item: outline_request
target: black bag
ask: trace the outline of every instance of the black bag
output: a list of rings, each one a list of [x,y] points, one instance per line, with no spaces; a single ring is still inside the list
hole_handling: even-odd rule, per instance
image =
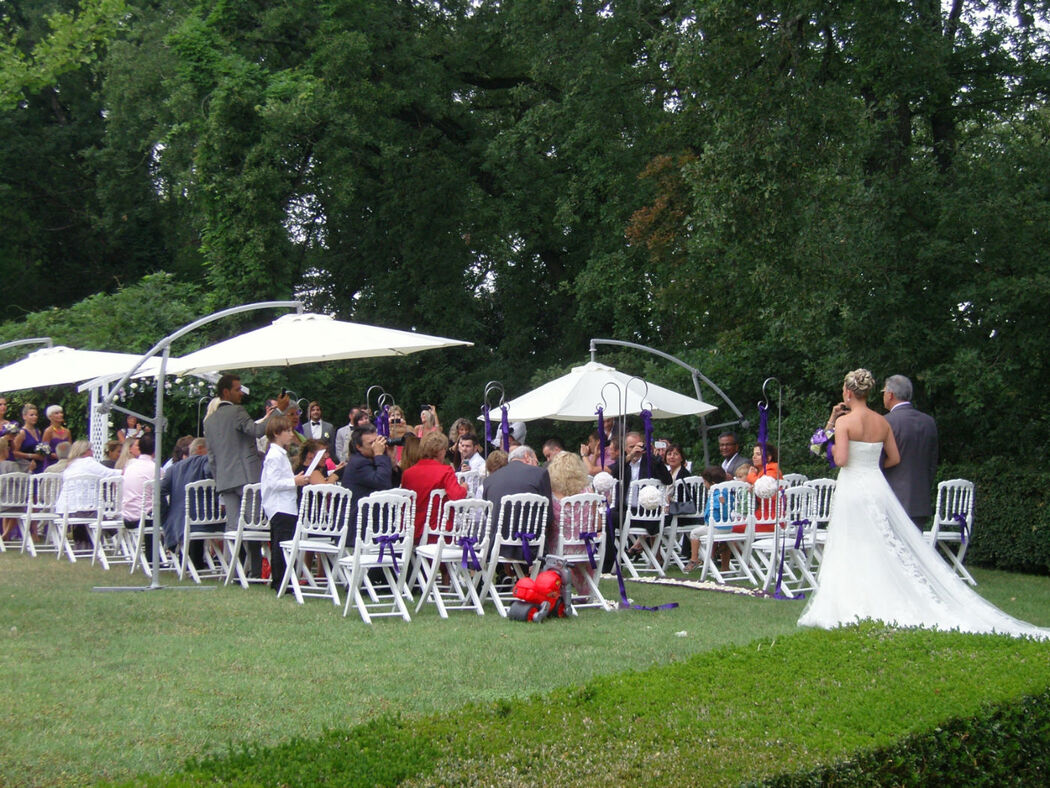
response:
[[[673,501],[669,503],[668,514],[671,516],[693,516],[697,515],[697,510],[695,502],[690,500],[683,501]]]

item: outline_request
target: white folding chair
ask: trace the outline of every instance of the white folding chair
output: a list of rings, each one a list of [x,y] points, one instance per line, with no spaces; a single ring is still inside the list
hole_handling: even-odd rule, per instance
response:
[[[93,563],[98,550],[94,529],[98,516],[100,479],[95,476],[76,476],[63,479],[61,485],[62,507],[65,511],[59,514],[53,521],[45,522],[46,534],[46,542],[49,550],[54,550],[57,558],[67,557],[74,564],[78,558],[91,558]],[[87,534],[87,547],[81,546],[84,540],[76,540],[76,531],[83,527],[83,532]],[[40,485],[46,485],[44,477],[57,475],[44,473],[36,475],[41,479]],[[75,541],[71,545],[70,538],[71,533]]]
[[[708,496],[715,501],[709,508],[711,515],[704,524],[700,547],[702,566],[700,580],[704,582],[710,574],[721,585],[733,580],[744,580],[757,585],[757,580],[751,569],[750,557],[755,525],[753,492],[750,485],[745,482],[733,480],[713,485],[708,491]],[[722,570],[714,554],[714,547],[717,543],[731,552],[727,570]]]
[[[823,478],[809,481],[804,485],[817,491],[817,499],[815,515],[814,544],[810,564],[811,568],[815,568],[819,563],[823,553],[823,549],[827,536],[827,530],[830,519],[831,507],[837,482],[835,479]]]
[[[29,499],[31,479],[29,473],[15,472],[0,475],[0,519],[18,521],[24,515]],[[6,552],[6,542],[0,538],[0,552]]]
[[[467,498],[478,498],[478,489],[481,482],[481,477],[479,472],[475,471],[461,471],[456,473],[457,481],[467,489]]]
[[[421,543],[415,547],[415,553],[419,559],[419,580],[425,584],[416,612],[428,601],[434,602],[440,617],[447,618],[448,610],[473,610],[478,615],[484,615],[482,601],[478,593],[478,578],[484,578],[489,548],[489,522],[493,505],[485,499],[469,499],[446,501],[439,518],[439,526],[436,532],[428,528],[426,536],[431,534],[437,539],[432,543]],[[448,587],[442,587],[437,581],[443,566],[449,579]]]
[[[154,479],[147,479],[144,484],[143,491],[143,500],[145,504],[141,509],[138,527],[133,533],[129,533],[132,558],[130,562],[130,573],[134,573],[136,568],[141,568],[147,578],[152,578],[152,555],[145,552],[146,534],[152,534],[152,504],[154,484]],[[163,546],[158,544],[159,556],[158,569],[166,569],[178,572],[178,568],[171,560]],[[159,542],[163,543],[163,535],[161,530]]]
[[[60,474],[31,474],[29,494],[19,526],[22,533],[21,552],[36,556],[38,552],[55,552],[58,558],[68,549],[61,523],[61,516],[56,511],[56,505],[62,490],[63,479]],[[32,537],[32,525],[39,525],[41,544],[36,546]]]
[[[242,546],[249,542],[257,542],[261,544],[261,552],[269,561],[270,526],[262,506],[261,483],[245,484],[242,493],[241,509],[236,530],[224,531],[224,540],[227,551],[227,571],[223,585],[228,585],[235,575],[241,587],[247,589],[250,582],[261,583],[269,583],[269,579],[257,578],[249,578],[245,570],[240,555]]]
[[[330,599],[338,607],[340,601],[337,583],[340,577],[339,561],[345,554],[348,531],[348,516],[352,495],[350,490],[340,485],[323,484],[304,486],[294,538],[280,543],[286,562],[286,569],[277,592],[279,598],[290,587],[298,603],[303,605],[305,597]],[[313,554],[319,562],[319,574],[315,574],[306,557],[307,552]]]
[[[777,494],[768,498],[759,498],[752,493],[754,497],[754,535],[750,554],[751,568],[757,579],[757,585],[767,591],[775,582],[779,560],[779,550],[783,540],[785,526],[784,513],[784,494],[789,488],[786,481],[781,479],[778,483]]]
[[[817,590],[817,580],[812,570],[810,557],[814,548],[818,494],[815,488],[803,485],[789,488],[783,492],[784,519],[785,527],[782,531],[781,546],[779,552],[777,575],[780,580],[781,591],[786,595],[792,597],[805,592]]]
[[[391,490],[375,493],[358,500],[357,526],[358,531],[352,554],[342,557],[339,561],[344,577],[348,578],[348,591],[343,617],[348,614],[351,604],[355,605],[365,623],[371,623],[373,617],[386,616],[400,616],[406,621],[411,621],[404,593],[405,581],[409,574],[412,560],[414,528],[413,498]],[[384,580],[381,584],[369,579],[369,570],[379,570]]]
[[[606,548],[606,515],[607,505],[604,497],[594,493],[583,493],[561,499],[559,520],[554,526],[557,530],[557,543],[553,551],[548,551],[548,555],[564,562],[570,570],[575,583],[572,608],[574,615],[578,607],[599,607],[605,610],[615,609],[615,605],[607,601],[602,594],[598,584]],[[581,594],[581,585],[586,587],[586,592]]]
[[[783,479],[789,488],[803,485],[808,482],[808,478],[806,475],[799,473],[790,473],[788,474],[784,474]]]
[[[630,482],[628,493],[626,517],[618,537],[618,555],[621,566],[632,578],[637,579],[641,573],[651,573],[665,577],[662,562],[654,552],[653,545],[659,546],[662,542],[663,521],[666,498],[664,487],[659,480],[651,478],[641,478]],[[644,506],[641,500],[646,497],[641,493],[646,487],[654,487],[661,493],[659,502],[652,506]],[[637,552],[631,552],[635,546],[639,547]],[[631,501],[637,502],[632,507]]]
[[[444,514],[444,503],[447,497],[446,490],[439,488],[431,491],[428,497],[423,530],[416,544],[417,551],[419,546],[436,542],[444,528],[444,522],[440,519]],[[411,597],[411,590],[418,586],[421,592],[427,585],[428,578],[423,574],[420,555],[415,550],[413,554],[412,570],[405,588]],[[436,527],[431,525],[436,522]]]
[[[549,498],[533,493],[518,493],[504,496],[501,500],[496,526],[492,531],[492,545],[483,581],[481,596],[492,600],[499,614],[506,618],[508,606],[514,601],[513,591],[516,581],[528,575],[534,578],[538,573],[546,542],[546,530],[549,517]],[[497,582],[496,573],[501,566],[507,570],[505,576]]]
[[[692,529],[701,523],[706,501],[706,489],[701,476],[689,476],[675,481],[671,501],[682,503],[687,502],[693,504],[695,514],[669,514],[668,519],[665,523],[662,536],[661,552],[663,561],[662,568],[666,571],[672,562],[681,570],[685,572],[686,564],[681,551],[683,540],[687,538]]]
[[[107,571],[113,563],[132,563],[133,555],[131,541],[124,525],[122,513],[123,478],[119,476],[101,478],[97,482],[98,486],[97,503],[94,522],[87,527],[92,544],[92,565],[97,561]]]
[[[183,538],[180,547],[181,552],[178,576],[181,581],[188,574],[195,583],[200,584],[202,578],[223,578],[228,570],[222,547],[226,522],[226,513],[212,478],[189,483],[185,487],[185,508]],[[190,558],[190,545],[194,542],[203,542],[203,566],[198,569]]]
[[[963,479],[953,479],[940,482],[937,489],[937,500],[933,523],[930,530],[925,532],[927,540],[943,553],[959,575],[971,585],[976,585],[976,581],[963,564],[968,546],[973,534],[974,483]]]

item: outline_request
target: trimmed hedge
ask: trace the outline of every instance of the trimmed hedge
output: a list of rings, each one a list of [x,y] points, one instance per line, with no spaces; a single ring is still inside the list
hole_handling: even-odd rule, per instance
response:
[[[1015,702],[991,706],[984,713],[971,717],[953,719],[928,732],[908,736],[890,746],[876,749],[839,764],[819,768],[806,772],[775,777],[753,784],[775,788],[800,788],[804,786],[847,786],[1006,785],[1027,786],[1046,785],[1050,780],[1050,689],[1036,696],[1027,696]]]

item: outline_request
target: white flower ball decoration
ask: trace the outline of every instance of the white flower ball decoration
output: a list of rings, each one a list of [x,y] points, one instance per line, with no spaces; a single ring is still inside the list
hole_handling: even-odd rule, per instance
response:
[[[615,480],[612,475],[605,471],[601,471],[593,477],[592,486],[596,493],[600,494],[604,494],[612,490],[615,485]]]
[[[776,495],[779,486],[776,478],[769,476],[762,476],[755,481],[754,486],[754,492],[756,497],[764,499],[772,498]]]
[[[663,496],[660,490],[656,487],[652,485],[647,485],[640,490],[638,497],[638,502],[641,507],[647,509],[653,509],[662,505],[663,501]]]

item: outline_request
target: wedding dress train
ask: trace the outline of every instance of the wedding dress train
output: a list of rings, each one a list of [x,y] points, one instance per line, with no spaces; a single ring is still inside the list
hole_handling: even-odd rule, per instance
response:
[[[995,633],[1050,639],[1050,629],[1042,629],[1011,617],[980,597],[944,562],[907,515],[882,475],[879,462],[883,444],[850,441],[848,463],[840,470],[830,516],[827,539],[818,577],[819,586],[799,620],[799,625],[830,628],[872,618],[895,626],[932,628],[977,633]]]

